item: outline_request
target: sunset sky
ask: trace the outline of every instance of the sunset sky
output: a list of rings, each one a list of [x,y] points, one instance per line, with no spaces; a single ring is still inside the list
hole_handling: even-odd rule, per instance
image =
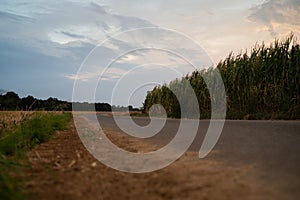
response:
[[[263,41],[268,44],[276,38],[283,39],[292,31],[300,39],[300,0],[271,0],[267,1],[259,0],[250,1],[230,0],[226,1],[162,0],[143,1],[139,0],[96,0],[92,1],[72,0],[55,0],[51,1],[41,0],[2,0],[0,4],[0,88],[9,91],[14,91],[22,97],[29,95],[44,99],[50,96],[71,101],[74,81],[78,83],[89,84],[99,83],[98,77],[103,74],[96,97],[96,101],[111,103],[111,96],[115,85],[121,80],[135,80],[134,84],[122,84],[120,88],[116,90],[121,98],[125,89],[131,87],[137,91],[131,91],[131,100],[117,101],[115,104],[141,106],[147,90],[154,86],[147,85],[145,81],[159,83],[167,82],[192,71],[193,68],[186,66],[182,59],[156,49],[145,52],[132,52],[119,58],[109,70],[104,74],[105,65],[119,56],[121,52],[134,50],[144,44],[146,48],[152,42],[164,41],[160,48],[167,48],[175,51],[181,48],[197,64],[197,68],[207,67],[218,62],[223,59],[232,51],[237,54],[242,50],[251,49],[255,44]],[[121,33],[134,29],[142,29],[146,27],[157,27],[157,32],[145,31],[136,32],[132,35],[123,37]],[[87,57],[94,48],[106,40],[105,45],[100,47],[98,54],[93,61]],[[74,98],[80,101],[92,101],[87,96],[89,91],[84,91],[80,98]],[[89,66],[77,74],[81,64]],[[180,37],[183,36],[194,42],[190,44]],[[174,67],[175,71],[164,67],[166,65]],[[194,43],[199,45],[200,49],[195,50]],[[119,33],[122,37],[114,38]],[[207,52],[205,56],[201,56],[203,52]],[[136,65],[142,67],[135,69]],[[129,73],[135,70],[134,74]]]

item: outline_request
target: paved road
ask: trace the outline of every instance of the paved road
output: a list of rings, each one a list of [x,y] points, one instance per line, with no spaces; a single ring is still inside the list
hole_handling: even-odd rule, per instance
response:
[[[210,159],[215,160],[227,166],[240,167],[250,166],[253,169],[249,172],[249,176],[252,176],[261,183],[276,185],[286,192],[294,192],[300,189],[300,121],[250,121],[228,120],[225,124],[222,134],[213,150],[205,159]],[[151,138],[145,140],[156,144],[162,146],[168,143],[175,135],[179,125],[180,121],[175,119],[171,119],[166,122],[164,127],[158,134]],[[209,120],[201,120],[197,136],[188,151],[199,151],[202,142],[209,124]],[[112,117],[102,115],[98,115],[98,120],[104,129],[109,129],[113,131],[121,131],[116,125]],[[145,118],[133,118],[136,123],[144,126],[149,123],[149,119]]]

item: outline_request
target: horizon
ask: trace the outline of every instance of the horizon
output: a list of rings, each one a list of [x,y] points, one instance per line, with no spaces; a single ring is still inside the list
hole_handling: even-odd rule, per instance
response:
[[[43,99],[37,98],[31,95],[23,96],[24,97],[20,96],[19,95],[19,94],[14,91],[5,91],[0,89],[0,96],[3,96],[10,92],[12,92],[17,95],[21,99],[29,97],[33,97],[35,99],[39,101],[46,101],[51,98],[57,100],[57,101],[61,101],[73,104],[74,103],[87,104],[85,103],[90,104],[108,104],[113,107],[122,108],[126,108],[132,106],[132,105],[123,106],[119,105],[111,105],[110,103],[104,102],[98,102],[100,101],[92,102],[86,102],[80,101],[82,102],[76,102],[64,100],[54,97],[51,96],[45,99]],[[140,106],[139,108],[135,107],[132,108],[136,109],[140,109]]]
[[[113,1],[97,0],[83,3],[77,0],[48,2],[40,0],[18,2],[5,0],[0,6],[2,30],[0,34],[0,41],[1,45],[0,58],[1,71],[0,78],[0,89],[17,93],[21,97],[32,96],[39,99],[55,98],[69,102],[73,101],[73,89],[74,81],[85,84],[95,81],[95,77],[102,77],[102,86],[95,89],[96,101],[112,104],[112,91],[114,91],[114,85],[123,80],[124,74],[128,75],[128,80],[134,80],[140,82],[150,77],[154,83],[145,85],[141,88],[130,88],[136,91],[130,94],[130,99],[123,99],[127,85],[119,91],[117,105],[126,106],[141,107],[147,90],[151,89],[156,84],[162,84],[181,77],[195,69],[167,51],[161,52],[152,49],[145,52],[131,52],[126,54],[114,61],[112,68],[104,75],[107,58],[115,58],[120,54],[120,50],[128,48],[135,48],[145,41],[157,39],[147,32],[136,33],[134,38],[113,38],[129,30],[150,27],[157,27],[155,34],[159,34],[161,42],[176,41],[171,43],[180,47],[186,44],[182,40],[178,40],[178,35],[183,34],[202,48],[195,50],[193,44],[185,46],[184,52],[190,55],[199,70],[217,64],[220,60],[225,59],[230,52],[237,54],[242,51],[249,50],[257,43],[270,44],[275,38],[283,39],[292,31],[297,39],[300,34],[299,14],[300,2],[295,0],[278,1],[278,0],[242,2],[234,0],[225,2],[212,1],[208,2],[198,2],[190,1],[183,3],[179,1],[163,1],[157,0],[141,4],[136,1]],[[109,41],[101,49],[101,60],[89,60],[85,60],[94,47],[105,40]],[[91,101],[88,93],[82,93],[81,97],[87,102]],[[86,71],[80,71],[80,66],[84,66],[86,61],[89,66]],[[166,43],[165,47],[170,47],[170,43]],[[130,74],[131,70],[135,70],[135,74]],[[141,67],[137,71],[136,66]],[[173,31],[168,33],[167,29]],[[170,69],[174,70],[171,74]]]

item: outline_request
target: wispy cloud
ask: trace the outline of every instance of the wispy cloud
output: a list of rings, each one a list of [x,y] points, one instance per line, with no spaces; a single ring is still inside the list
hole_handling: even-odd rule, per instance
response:
[[[118,68],[107,68],[99,67],[101,70],[90,72],[81,72],[77,74],[73,74],[65,75],[65,77],[71,80],[75,80],[87,82],[85,81],[96,81],[99,79],[103,80],[104,81],[109,81],[113,80],[118,79],[128,71]],[[105,69],[107,70],[102,70]]]
[[[215,0],[207,1],[154,0],[141,3],[140,0],[95,0],[91,1],[72,0],[48,1],[44,0],[1,0],[0,11],[0,27],[3,27],[0,32],[0,84],[2,88],[15,90],[21,94],[28,94],[28,90],[35,91],[30,94],[42,98],[51,95],[63,98],[69,98],[74,80],[87,81],[98,79],[103,72],[102,80],[105,80],[105,90],[101,94],[101,98],[112,89],[112,83],[137,66],[144,65],[141,69],[134,72],[140,74],[135,78],[144,79],[151,73],[155,78],[161,76],[159,80],[172,80],[177,73],[170,75],[169,71],[173,69],[179,70],[183,74],[194,69],[188,68],[185,60],[169,52],[153,51],[144,52],[140,51],[125,53],[129,50],[145,47],[151,47],[158,42],[158,48],[174,51],[193,61],[199,67],[208,66],[203,51],[198,51],[194,45],[186,46],[187,42],[168,32],[160,31],[145,31],[137,32],[129,37],[121,36],[115,38],[111,36],[133,29],[137,29],[145,27],[164,27],[176,30],[188,35],[202,46],[217,61],[224,58],[229,51],[239,52],[241,48],[249,47],[258,41],[268,41],[273,40],[273,34],[285,34],[291,30],[300,34],[299,7],[300,2],[296,0],[273,0],[265,1],[261,0],[245,1],[232,0],[224,1]],[[97,49],[98,54],[88,60],[87,65],[98,67],[83,70],[77,76],[76,72],[94,47],[107,39],[108,41]],[[105,67],[116,58],[118,62],[113,63],[110,70],[104,72]],[[162,65],[171,67],[164,69]],[[162,77],[167,74],[169,78]],[[259,5],[253,7],[253,3]],[[157,66],[153,63],[162,64]],[[125,56],[119,58],[120,54]]]
[[[47,95],[57,96],[61,94],[60,98],[68,98],[72,89],[72,83],[70,80],[86,80],[95,79],[101,72],[88,72],[75,75],[77,71],[84,59],[97,44],[107,38],[107,35],[115,34],[122,31],[151,25],[151,23],[137,17],[129,17],[108,12],[101,4],[78,1],[53,1],[35,0],[31,1],[25,0],[15,1],[7,0],[3,0],[0,7],[0,26],[5,28],[1,29],[0,36],[0,83],[3,88],[14,90],[22,95],[27,93],[32,90],[31,94],[41,98],[48,97]],[[103,59],[117,53],[126,43],[123,44],[119,43],[107,45],[103,55]],[[117,70],[113,70],[102,78],[106,80],[114,80],[121,76],[123,72]],[[96,64],[101,66],[101,62]],[[62,85],[62,87],[57,87],[57,85]]]
[[[252,13],[248,16],[248,19],[252,21],[261,23],[267,27],[269,32],[274,36],[278,36],[277,28],[282,28],[283,25],[288,26],[293,25],[294,28],[296,28],[294,31],[300,32],[300,1],[298,0],[270,0],[258,6],[256,6],[251,9]]]
[[[90,80],[90,79],[95,77],[96,76],[98,75],[93,72],[91,73],[85,72],[87,73],[75,74],[65,75],[65,77],[71,80],[75,80],[86,81]]]
[[[4,11],[0,11],[0,16],[2,19],[6,19],[16,21],[26,22],[27,21],[33,21],[33,17],[32,19],[31,17],[18,14],[6,12]]]

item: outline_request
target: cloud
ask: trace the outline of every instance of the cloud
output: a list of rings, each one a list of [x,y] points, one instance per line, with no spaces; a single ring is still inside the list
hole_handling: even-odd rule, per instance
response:
[[[138,31],[130,36],[111,37],[128,30],[149,27],[164,27],[177,30],[190,36],[206,49],[217,60],[222,59],[229,51],[238,51],[244,47],[249,47],[258,41],[273,39],[267,30],[262,34],[255,29],[267,29],[275,33],[286,33],[288,29],[295,31],[299,25],[299,5],[298,1],[287,0],[283,1],[268,1],[254,8],[253,4],[264,0],[244,1],[235,0],[223,1],[214,0],[206,1],[153,0],[142,3],[138,0],[96,0],[91,1],[73,0],[50,1],[42,0],[2,0],[0,8],[0,24],[2,28],[0,34],[0,85],[4,88],[23,88],[23,92],[30,88],[36,88],[40,93],[55,95],[58,90],[63,93],[72,91],[72,84],[73,80],[93,81],[100,76],[107,65],[115,59],[120,58],[111,67],[115,69],[106,72],[103,78],[106,92],[114,85],[110,84],[138,65],[149,64],[143,67],[136,78],[145,79],[150,73],[170,81],[175,74],[169,75],[168,71],[175,69],[184,74],[193,70],[180,58],[185,57],[192,61],[197,67],[210,66],[203,52],[193,45],[187,47],[187,40],[182,40],[175,34],[165,31]],[[163,49],[168,49],[175,53],[156,51],[157,50],[131,53],[133,49],[151,46]],[[98,43],[108,40],[104,45],[98,48],[97,53],[90,59],[85,59]],[[84,60],[90,67],[75,75]],[[152,63],[162,64],[171,68],[156,66]],[[250,7],[252,7],[250,15],[246,22]],[[61,91],[67,86],[71,85],[66,91]],[[162,75],[168,75],[167,79]],[[49,89],[44,91],[42,87]],[[119,58],[120,54],[125,56]],[[159,46],[152,45],[159,43]]]
[[[97,4],[98,3],[91,2],[90,5],[93,11],[94,10],[98,15],[99,13],[103,14],[107,14],[107,13],[104,8]]]
[[[22,22],[27,21],[32,21],[34,20],[30,17],[16,14],[3,11],[0,11],[0,17],[1,19],[5,19]]]
[[[101,69],[100,70],[91,72],[81,72],[77,74],[73,74],[67,75],[65,77],[71,80],[75,80],[87,82],[92,80],[95,81],[101,78],[101,80],[105,81],[109,81],[113,80],[118,79],[128,71],[118,68],[106,68],[108,69],[104,70],[103,71],[104,67],[97,67]]]
[[[148,21],[134,17],[130,17],[108,13],[101,5],[94,3],[84,3],[68,1],[54,1],[50,2],[46,1],[36,0],[30,2],[26,1],[21,1],[17,2],[4,0],[4,4],[0,8],[0,23],[1,27],[6,27],[0,33],[0,43],[5,44],[0,46],[0,68],[13,70],[17,68],[21,68],[29,70],[34,70],[34,68],[43,68],[53,72],[54,66],[61,67],[61,71],[75,71],[84,59],[97,44],[105,39],[110,35],[122,31],[130,29],[148,26],[154,26]],[[102,58],[114,56],[118,50],[129,47],[126,41],[111,41],[110,46],[108,43]],[[82,79],[90,77],[87,75],[83,75]],[[68,76],[69,80],[76,77]]]
[[[256,6],[251,9],[252,13],[247,17],[251,21],[260,23],[267,27],[269,32],[273,35],[271,36],[277,36],[278,32],[277,34],[276,28],[280,28],[284,25],[288,27],[292,26],[297,29],[293,31],[299,31],[300,33],[300,1],[298,0],[270,0],[258,6]]]
[[[80,39],[85,38],[85,36],[72,33],[66,32],[67,31],[62,31],[61,33],[67,36],[74,38]]]
[[[104,40],[108,35],[135,28],[145,27],[154,25],[147,21],[136,17],[131,17],[113,14],[106,12],[104,8],[100,5],[95,3],[84,4],[68,1],[50,2],[46,4],[40,4],[44,1],[34,1],[31,3],[25,2],[25,4],[13,2],[9,2],[9,7],[6,6],[0,7],[0,24],[7,29],[0,33],[0,38],[15,38],[15,39],[31,41],[31,48],[40,47],[44,45],[37,44],[40,42],[46,42],[47,44],[42,52],[47,54],[47,50],[53,51],[53,48],[59,51],[60,45],[68,44],[69,42],[82,41],[95,45]],[[33,23],[27,24],[22,23],[20,26],[19,21],[29,21]],[[54,43],[49,46],[49,42]],[[39,5],[40,10],[36,9]],[[46,11],[39,12],[44,9]]]
[[[65,77],[71,80],[75,80],[86,81],[90,80],[90,79],[95,77],[96,76],[98,75],[93,72],[91,73],[85,72],[87,73],[75,74],[65,75]]]
[[[0,84],[2,88],[15,91],[24,96],[30,94],[40,98],[47,98],[50,96],[56,96],[63,99],[70,99],[74,80],[86,80],[95,79],[101,75],[103,68],[94,71],[97,72],[83,72],[76,76],[76,72],[85,58],[96,45],[104,40],[109,36],[126,30],[131,29],[154,25],[147,21],[136,17],[131,17],[110,13],[100,4],[77,1],[56,1],[34,0],[30,1],[26,0],[13,1],[9,0],[3,0],[0,7],[0,26],[4,27],[0,33]],[[112,41],[102,48],[101,57],[105,61],[109,58],[117,56],[120,49],[133,46],[125,41]],[[111,82],[121,77],[124,72],[121,68],[111,69],[101,78],[108,83],[106,88],[112,88]],[[103,67],[102,62],[96,62],[99,57],[95,57],[93,63]]]
[[[139,56],[131,54],[128,54],[122,57],[122,58],[117,60],[117,63],[124,63],[133,62],[139,59]]]

